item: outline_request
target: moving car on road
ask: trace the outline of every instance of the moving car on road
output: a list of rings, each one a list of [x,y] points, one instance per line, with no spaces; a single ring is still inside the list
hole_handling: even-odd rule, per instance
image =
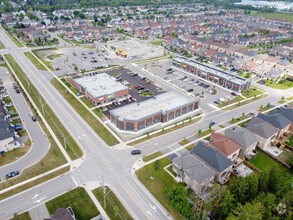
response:
[[[5,177],[7,178],[11,178],[16,176],[19,175],[19,171],[13,171],[7,174],[6,175]]]
[[[141,154],[141,151],[139,150],[132,150],[131,153],[131,155],[134,155]]]

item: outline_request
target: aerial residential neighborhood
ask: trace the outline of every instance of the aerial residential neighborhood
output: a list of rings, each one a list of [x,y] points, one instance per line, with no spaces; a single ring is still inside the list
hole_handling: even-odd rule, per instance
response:
[[[151,220],[174,219],[247,219],[251,220],[272,219],[293,219],[293,3],[288,0],[281,2],[249,0],[232,1],[162,0],[65,1],[3,0],[0,5],[0,219],[49,220],[147,219]]]

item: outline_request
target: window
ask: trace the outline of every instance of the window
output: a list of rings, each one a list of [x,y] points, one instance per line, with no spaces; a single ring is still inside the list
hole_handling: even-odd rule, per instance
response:
[[[223,174],[222,172],[221,178],[223,178],[227,173],[228,172],[224,172]]]

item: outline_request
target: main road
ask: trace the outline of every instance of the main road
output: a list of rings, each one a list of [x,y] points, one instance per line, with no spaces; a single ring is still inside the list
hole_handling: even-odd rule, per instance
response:
[[[81,186],[92,181],[101,181],[103,176],[106,184],[109,184],[118,195],[120,199],[131,215],[137,219],[167,219],[168,212],[153,198],[151,194],[142,187],[133,177],[132,166],[136,159],[129,154],[131,149],[123,150],[116,150],[107,146],[104,142],[90,127],[83,119],[46,79],[43,76],[39,71],[22,52],[24,49],[19,48],[10,40],[2,29],[0,31],[0,39],[6,47],[6,51],[12,55],[45,100],[65,127],[82,149],[85,155],[84,161],[78,168],[62,177],[52,180],[9,198],[0,202],[0,208],[1,218],[6,219],[12,217],[15,212],[20,213],[36,206],[39,202],[43,203],[77,185]],[[41,201],[32,199],[36,194],[43,195]],[[41,197],[34,197],[39,199]]]

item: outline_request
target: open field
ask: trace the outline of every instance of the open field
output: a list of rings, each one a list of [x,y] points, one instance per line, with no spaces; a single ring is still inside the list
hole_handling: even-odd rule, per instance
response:
[[[47,71],[47,69],[33,56],[30,51],[26,51],[28,52],[24,52],[24,53],[36,67],[38,69],[42,71]]]
[[[293,14],[291,13],[273,12],[275,13],[258,13],[255,11],[251,11],[251,14],[247,16],[262,16],[266,19],[283,19],[287,20],[291,22],[293,22]]]
[[[288,89],[293,88],[293,82],[288,80],[283,80],[283,79],[281,80],[277,83],[269,84],[267,84],[265,85],[274,89],[284,90]]]

